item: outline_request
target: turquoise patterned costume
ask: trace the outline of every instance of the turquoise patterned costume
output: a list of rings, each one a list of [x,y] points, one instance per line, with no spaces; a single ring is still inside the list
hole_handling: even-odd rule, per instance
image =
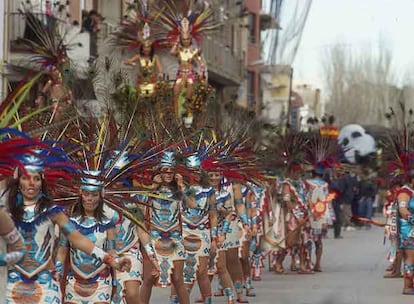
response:
[[[53,278],[52,274],[55,269],[53,258],[55,239],[55,226],[50,217],[64,210],[59,206],[54,206],[41,212],[36,217],[35,212],[35,205],[24,207],[24,211],[23,220],[14,219],[15,223],[25,242],[27,252],[25,258],[20,262],[9,268],[6,296],[8,304],[16,303],[45,304],[61,304],[61,292],[58,282]]]
[[[111,270],[103,261],[98,261],[93,257],[77,249],[70,247],[70,271],[69,271],[65,296],[65,301],[76,303],[90,303],[99,302],[110,303],[112,287],[111,284],[112,281]],[[107,240],[107,230],[113,228],[119,217],[117,213],[114,213],[112,218],[105,217],[100,223],[93,217],[80,217],[82,216],[71,217],[70,220],[74,225],[83,235],[91,240],[98,248],[105,249],[105,245]],[[61,239],[60,244],[65,243]]]
[[[199,263],[198,257],[208,257],[210,253],[211,240],[209,222],[209,211],[214,209],[215,207],[210,204],[210,198],[216,193],[212,187],[205,188],[197,185],[198,186],[190,186],[186,192],[194,192],[197,208],[191,208],[185,207],[182,214],[183,236],[183,241],[187,256],[184,267],[184,283],[191,284],[196,280],[196,273]]]
[[[400,245],[400,249],[414,249],[414,225],[407,220],[401,217],[399,217],[399,227]],[[401,188],[410,193],[411,193],[410,199],[407,206],[408,210],[411,214],[414,214],[414,191],[410,188],[406,186],[405,186]]]

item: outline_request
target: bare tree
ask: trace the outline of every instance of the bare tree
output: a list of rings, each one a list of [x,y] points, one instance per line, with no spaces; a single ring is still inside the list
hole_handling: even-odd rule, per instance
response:
[[[399,91],[394,84],[395,80],[392,71],[392,54],[389,48],[387,48],[385,41],[380,39],[376,48],[372,48],[372,52],[351,52],[346,44],[336,44],[329,48],[324,56],[323,66],[324,70],[326,86],[328,92],[327,110],[336,116],[339,124],[356,123],[367,125],[384,125],[384,116],[390,106],[396,105],[396,101],[400,96]]]

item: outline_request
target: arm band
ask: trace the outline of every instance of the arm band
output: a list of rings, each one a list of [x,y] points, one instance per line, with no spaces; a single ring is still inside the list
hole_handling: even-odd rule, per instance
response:
[[[151,241],[145,245],[144,244],[144,248],[147,254],[150,259],[155,259],[157,258],[156,254],[152,241]]]
[[[257,216],[253,216],[251,219],[252,226],[253,225],[257,225],[257,219],[258,217]]]
[[[249,220],[248,216],[246,212],[242,212],[239,216],[241,220],[244,225],[248,225],[250,226]]]
[[[65,223],[61,229],[62,233],[66,236],[69,236],[72,232],[76,230],[76,229],[73,223],[69,221],[66,223]]]
[[[12,265],[18,263],[23,260],[24,257],[26,252],[27,251],[24,250],[20,251],[15,251],[13,252],[0,254],[0,266],[7,266]]]
[[[114,240],[106,240],[106,250],[115,250],[116,248],[116,241]]]
[[[224,220],[222,228],[223,233],[228,233],[228,232],[230,228],[230,222],[226,220]]]
[[[59,275],[63,275],[64,271],[64,266],[62,262],[63,261],[56,261],[55,265],[55,269],[56,273],[61,274]]]
[[[243,204],[243,199],[239,198],[235,198],[234,201],[235,205]]]
[[[408,204],[408,202],[404,201],[400,201],[399,203],[398,201],[398,206],[402,208],[407,208]]]
[[[69,244],[68,239],[64,236],[62,235],[59,237],[58,244],[61,247],[69,247],[68,244]]]
[[[91,256],[100,261],[104,261],[106,256],[111,256],[108,254],[100,248],[99,248],[96,246],[94,246],[93,251],[92,250]]]
[[[21,235],[15,226],[10,232],[5,235],[2,236],[2,237],[8,245],[9,244],[13,244],[17,242],[21,237]]]
[[[408,222],[412,225],[414,225],[414,215],[412,214],[410,214],[407,219]]]
[[[217,238],[218,234],[218,230],[217,227],[212,227],[211,230],[211,236],[212,240],[213,238]]]

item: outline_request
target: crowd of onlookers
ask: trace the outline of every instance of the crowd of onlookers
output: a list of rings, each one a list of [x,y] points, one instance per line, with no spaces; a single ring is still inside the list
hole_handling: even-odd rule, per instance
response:
[[[342,238],[341,233],[342,230],[351,231],[362,228],[371,229],[371,224],[356,220],[357,217],[371,220],[376,211],[379,210],[382,204],[382,191],[376,172],[370,169],[364,169],[357,172],[348,171],[341,175],[331,179],[330,184],[331,188],[337,195],[333,203],[333,207],[335,214],[336,220],[333,225],[335,238]]]

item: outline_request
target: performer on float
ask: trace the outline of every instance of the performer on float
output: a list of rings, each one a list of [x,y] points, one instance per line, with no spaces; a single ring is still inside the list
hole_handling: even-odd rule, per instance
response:
[[[125,258],[115,258],[98,247],[94,243],[79,232],[65,214],[62,207],[54,205],[48,196],[45,178],[50,172],[50,165],[47,161],[47,156],[42,159],[33,155],[28,155],[23,158],[25,172],[18,168],[16,176],[9,188],[8,207],[18,229],[25,241],[27,253],[24,259],[8,270],[8,281],[6,294],[8,303],[61,303],[61,289],[53,273],[62,271],[62,266],[53,262],[53,252],[56,239],[55,232],[55,225],[59,226],[62,234],[66,236],[73,246],[94,257],[98,263],[103,262],[112,267],[125,270],[129,268],[130,261]],[[65,162],[56,162],[60,169]],[[70,176],[66,175],[62,177],[71,180]]]
[[[158,174],[155,175],[153,180],[155,184],[154,189],[162,196],[158,198],[152,197],[140,197],[140,200],[146,202],[151,206],[146,211],[146,217],[149,227],[150,234],[153,241],[160,268],[160,275],[156,282],[151,273],[152,266],[150,262],[144,258],[144,271],[143,284],[141,288],[141,300],[144,304],[148,304],[150,299],[153,285],[156,284],[161,287],[174,286],[176,293],[171,299],[172,303],[190,304],[188,293],[184,285],[183,272],[186,255],[183,243],[181,221],[181,210],[184,204],[191,207],[195,207],[194,201],[183,194],[185,187],[182,176],[174,171],[176,163],[174,152],[170,151],[164,151],[161,157]]]
[[[36,104],[40,109],[48,104],[44,103],[48,100],[50,104],[52,104],[54,108],[53,112],[56,120],[59,120],[59,113],[61,112],[64,105],[70,105],[72,102],[72,92],[63,82],[62,75],[57,66],[53,65],[49,67],[49,72],[48,79],[42,87],[36,100]]]
[[[384,232],[388,238],[390,242],[390,251],[387,256],[387,260],[391,263],[383,277],[386,278],[398,278],[402,277],[401,269],[403,258],[403,253],[399,246],[398,224],[397,226],[398,218],[397,219],[398,208],[396,198],[398,192],[402,185],[402,184],[397,178],[391,181],[390,189],[387,190],[385,203],[383,207],[383,214],[386,219],[385,231]]]
[[[206,81],[206,65],[202,57],[200,48],[194,45],[196,41],[200,44],[201,35],[205,32],[213,29],[217,26],[214,22],[214,13],[210,6],[203,6],[201,10],[197,10],[182,12],[178,12],[173,1],[169,0],[162,3],[167,7],[160,9],[161,13],[159,17],[160,26],[164,27],[167,30],[166,39],[172,46],[170,53],[178,58],[178,68],[176,80],[174,86],[174,111],[178,118],[182,118],[183,112],[182,106],[180,99],[183,89],[186,89],[185,97],[188,103],[192,100],[194,86],[198,76],[202,81]],[[194,1],[191,0],[191,4],[186,7],[192,7]],[[199,68],[199,73],[196,72],[196,64]],[[191,116],[191,113],[186,113],[187,117]]]
[[[182,215],[183,239],[183,243],[187,254],[184,269],[184,283],[190,293],[196,279],[197,281],[205,304],[211,304],[212,300],[211,283],[208,276],[209,257],[211,252],[214,253],[217,251],[217,239],[218,235],[216,202],[214,189],[208,185],[208,181],[201,179],[201,162],[200,158],[196,153],[185,157],[185,165],[194,177],[184,191],[184,200],[185,202]],[[191,207],[185,201],[192,201],[195,206]],[[172,293],[174,296],[174,289]]]
[[[64,302],[69,304],[86,302],[91,303],[104,303],[108,304],[111,302],[112,284],[112,280],[111,269],[102,261],[96,261],[94,257],[88,255],[75,247],[68,240],[64,234],[59,237],[59,246],[56,264],[58,274],[63,275],[63,266],[66,260],[69,249],[70,251],[70,266],[67,278],[62,278],[66,285],[64,298]],[[78,201],[73,208],[69,219],[72,225],[84,236],[91,240],[97,248],[99,248],[114,256],[116,254],[115,247],[115,225],[119,218],[117,213],[112,214],[112,217],[107,217],[104,210],[103,195],[103,182],[99,180],[101,173],[100,171],[86,171],[83,172],[87,177],[82,178],[82,183],[80,187],[81,193]]]
[[[197,47],[193,47],[192,37],[190,33],[190,24],[188,18],[183,18],[181,21],[181,29],[180,36],[171,49],[170,53],[178,58],[179,65],[177,73],[177,77],[174,86],[174,109],[177,117],[181,117],[180,112],[179,98],[183,89],[186,89],[186,99],[191,100],[193,93],[193,86],[196,79],[196,72],[194,66],[195,63],[199,63],[201,78],[205,78],[206,65],[201,56],[201,49]]]
[[[136,66],[138,65],[139,69],[139,73],[137,76],[137,81],[136,85],[138,90],[139,96],[144,97],[152,96],[155,92],[156,81],[162,79],[163,75],[163,69],[161,64],[158,55],[154,54],[155,49],[154,43],[151,39],[150,32],[150,27],[148,23],[145,23],[142,33],[141,37],[138,38],[140,42],[139,53],[123,62],[127,65]]]

